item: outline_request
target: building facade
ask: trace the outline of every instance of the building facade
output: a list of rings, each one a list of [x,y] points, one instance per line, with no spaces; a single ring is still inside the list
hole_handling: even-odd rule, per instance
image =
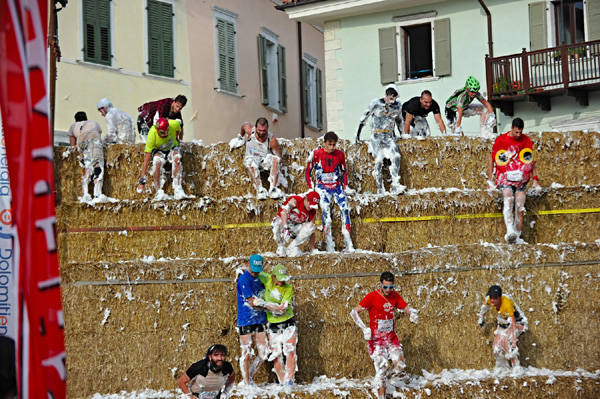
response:
[[[599,50],[595,41],[600,39],[600,0],[560,1],[500,0],[469,1],[408,0],[302,0],[284,5],[284,9],[291,19],[324,25],[325,70],[328,129],[338,130],[344,138],[353,138],[361,115],[372,98],[382,97],[385,85],[393,81],[399,88],[401,101],[405,101],[428,89],[442,108],[450,95],[457,89],[463,87],[468,76],[473,75],[481,82],[482,94],[495,105],[499,131],[507,131],[513,116],[519,116],[525,120],[527,130],[592,129],[600,123],[600,93],[594,89],[600,80],[597,75]],[[550,54],[561,53],[553,47],[566,43],[564,60],[545,60],[545,71],[539,72],[529,63],[529,73],[509,70],[516,62],[497,60],[506,67],[501,74],[486,71],[486,55],[503,56],[543,49]],[[583,75],[586,79],[578,81],[571,74],[576,62],[570,55],[576,48],[587,62]],[[478,121],[468,118],[463,123],[466,133],[479,134]],[[499,78],[519,87],[511,92],[498,91]],[[550,75],[562,75],[561,67],[567,76],[567,84],[554,76],[551,85],[539,83]],[[440,134],[430,115],[429,122],[433,134]],[[538,72],[545,76],[532,77]]]
[[[193,119],[194,129],[204,142],[226,141],[239,132],[241,124],[245,121],[253,123],[259,117],[266,117],[269,121],[271,130],[279,137],[293,138],[318,135],[326,122],[324,98],[324,67],[323,34],[319,26],[290,20],[285,13],[274,8],[282,2],[270,0],[241,1],[237,0],[209,0],[205,1],[187,1],[186,7],[192,75],[192,95],[198,107]]]
[[[180,94],[185,94],[189,101],[183,111],[185,130],[185,140],[195,138],[197,134],[191,121],[196,105],[192,97],[192,87],[185,2],[178,0],[74,0],[58,13],[57,21],[61,58],[57,65],[55,120],[55,142],[65,142],[65,133],[73,122],[74,114],[81,110],[86,112],[89,119],[98,121],[106,132],[105,120],[97,111],[96,104],[100,98],[108,97],[116,107],[130,114],[135,122],[138,114],[137,109],[142,103]]]

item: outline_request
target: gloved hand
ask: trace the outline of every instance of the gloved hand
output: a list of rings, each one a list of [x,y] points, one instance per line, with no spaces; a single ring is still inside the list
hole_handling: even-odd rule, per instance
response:
[[[417,324],[418,322],[418,311],[414,308],[410,310],[410,314],[409,319],[412,323]]]
[[[535,181],[534,179],[533,186],[534,188],[536,193],[539,194],[541,193],[543,189],[542,188],[536,179]]]
[[[347,185],[344,189],[345,194],[351,196],[349,195],[353,195],[357,192],[356,191],[348,186]]]
[[[484,328],[485,324],[485,319],[483,317],[479,317],[478,321],[478,325],[482,328]]]
[[[364,339],[368,341],[371,340],[371,332],[370,328],[363,328],[363,333]]]
[[[265,300],[261,298],[257,297],[252,297],[254,298],[253,303],[254,306],[260,307],[264,307],[266,304]]]
[[[496,183],[492,180],[487,180],[488,190],[493,191],[497,189]]]
[[[464,134],[462,126],[460,126],[458,127],[454,130],[454,132],[457,136],[458,135],[464,136]]]
[[[140,177],[138,181],[138,185],[136,191],[141,194],[143,191],[144,187],[146,183],[147,182],[146,177]]]

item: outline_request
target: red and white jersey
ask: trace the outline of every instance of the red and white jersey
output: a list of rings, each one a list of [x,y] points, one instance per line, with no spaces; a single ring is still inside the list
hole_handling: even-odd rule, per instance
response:
[[[531,139],[523,133],[518,140],[510,136],[510,131],[497,137],[492,150],[492,159],[496,166],[496,184],[511,185],[520,187],[529,181],[534,166],[533,151],[533,145]]]
[[[312,189],[311,174],[313,167],[315,168],[317,184],[320,184],[328,188],[335,188],[342,182],[344,189],[348,183],[346,162],[344,152],[337,149],[330,153],[326,152],[323,148],[314,149],[307,159],[306,174],[306,179],[308,187]]]
[[[384,296],[378,289],[366,295],[359,304],[359,306],[369,311],[370,326],[373,339],[375,339],[379,336],[393,332],[395,327],[394,320],[394,309],[403,309],[408,305],[396,291],[392,291],[388,296]]]
[[[284,203],[279,211],[277,215],[281,218],[281,214],[284,209],[288,212],[288,223],[295,224],[300,224],[314,220],[316,215],[317,210],[311,209],[307,210],[304,206],[304,197],[295,195],[289,197]]]

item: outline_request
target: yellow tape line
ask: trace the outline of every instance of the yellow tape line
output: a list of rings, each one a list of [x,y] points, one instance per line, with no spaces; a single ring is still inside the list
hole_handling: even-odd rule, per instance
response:
[[[362,223],[375,223],[398,222],[423,221],[439,220],[462,219],[496,218],[500,218],[504,215],[501,213],[482,213],[478,214],[445,215],[411,216],[413,217],[396,217],[374,218],[364,218],[359,221]],[[571,214],[596,213],[600,213],[600,208],[585,208],[581,209],[564,209],[540,211],[533,213],[539,215],[548,215]]]

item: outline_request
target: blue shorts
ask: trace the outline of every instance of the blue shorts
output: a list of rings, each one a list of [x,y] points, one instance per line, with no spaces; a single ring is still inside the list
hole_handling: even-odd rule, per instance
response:
[[[528,181],[527,181],[523,183],[521,187],[519,187],[511,185],[504,185],[500,184],[498,185],[498,189],[501,191],[506,188],[508,188],[512,189],[513,193],[520,192],[525,192],[527,188],[527,185]]]

